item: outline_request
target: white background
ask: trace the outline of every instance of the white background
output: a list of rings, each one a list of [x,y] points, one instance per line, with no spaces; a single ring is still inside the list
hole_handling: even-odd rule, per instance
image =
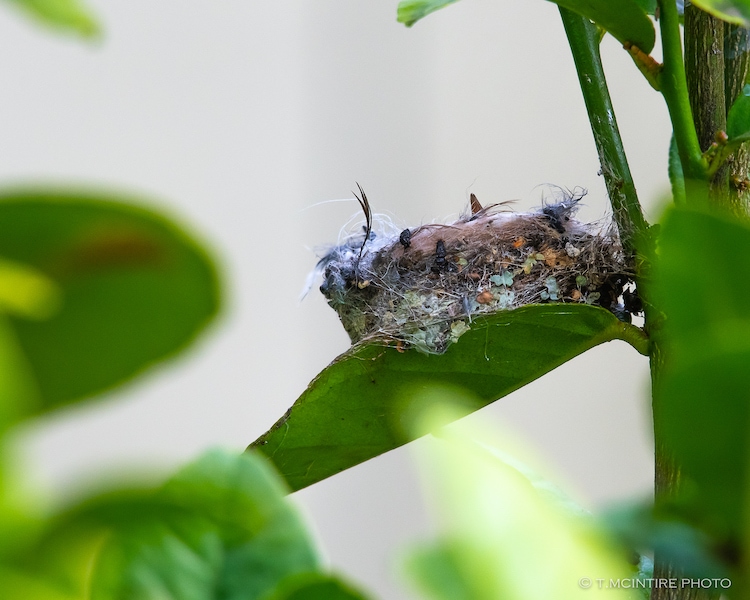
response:
[[[18,434],[29,477],[53,499],[68,497],[98,474],[139,467],[164,473],[214,444],[241,450],[274,423],[322,368],[350,345],[341,325],[316,290],[301,304],[298,295],[315,260],[314,247],[335,241],[342,224],[357,210],[355,202],[311,206],[324,200],[350,197],[356,181],[363,185],[376,212],[390,213],[403,227],[448,218],[462,210],[471,191],[484,203],[516,199],[519,211],[540,203],[542,183],[589,188],[582,219],[599,219],[607,213],[606,195],[577,80],[556,7],[541,0],[466,0],[436,13],[409,30],[396,22],[396,0],[132,0],[118,3],[90,1],[104,26],[104,38],[93,44],[39,30],[4,4],[0,21],[0,183],[41,182],[86,183],[133,192],[182,221],[213,249],[227,281],[228,301],[221,320],[185,356],[100,401],[49,417]],[[647,496],[653,475],[646,359],[619,341],[593,350],[470,418],[508,423],[537,448],[560,481],[588,508],[605,506],[615,500]],[[393,566],[407,544],[427,537],[434,526],[428,523],[410,450],[404,447],[293,495],[318,533],[331,564],[384,599],[410,598]],[[667,114],[659,95],[650,89],[616,41],[606,37],[602,49],[617,114],[641,198],[652,218],[666,192]]]

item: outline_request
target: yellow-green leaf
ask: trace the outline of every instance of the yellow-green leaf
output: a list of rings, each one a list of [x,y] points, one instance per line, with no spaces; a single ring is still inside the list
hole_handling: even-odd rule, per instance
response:
[[[18,262],[0,258],[0,311],[19,317],[36,320],[43,320],[51,317],[59,310],[62,302],[62,293],[60,287],[51,279],[40,271],[30,266]]]

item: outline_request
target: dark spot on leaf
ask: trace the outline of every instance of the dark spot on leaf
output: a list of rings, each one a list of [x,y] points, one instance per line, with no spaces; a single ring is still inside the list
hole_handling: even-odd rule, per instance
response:
[[[113,270],[140,268],[164,268],[167,263],[167,249],[163,242],[151,233],[138,229],[119,226],[108,228],[98,228],[82,235],[56,257],[56,268],[64,275],[74,275]]]

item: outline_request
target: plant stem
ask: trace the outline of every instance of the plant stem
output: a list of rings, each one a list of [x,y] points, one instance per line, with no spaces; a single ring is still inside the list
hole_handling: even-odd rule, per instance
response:
[[[704,152],[715,142],[717,133],[726,130],[727,116],[725,95],[724,22],[689,4],[685,8],[684,21],[685,59],[686,78],[690,104],[700,149]],[[710,203],[725,205],[730,202],[729,189],[729,166],[725,162],[710,178]]]
[[[685,69],[683,61],[679,18],[674,0],[658,0],[663,51],[663,68],[659,76],[661,91],[667,105],[684,174],[688,204],[701,204],[707,200],[708,192],[707,163],[703,157],[693,120],[689,99]]]
[[[560,6],[560,13],[575,63],[602,169],[613,210],[614,219],[618,227],[623,248],[630,256],[636,257],[637,240],[645,238],[648,225],[644,218],[627,161],[603,71],[599,49],[599,33],[595,25],[581,15]]]
[[[687,5],[685,9],[684,20],[685,58],[686,81],[690,104],[700,150],[704,153],[714,141],[717,131],[726,130],[726,113],[724,63],[724,23],[692,5]]]
[[[750,31],[737,25],[725,24],[724,50],[725,96],[725,108],[727,113],[740,94],[747,81],[748,71],[750,64]],[[734,199],[733,207],[737,213],[747,215],[750,211],[750,181],[749,177],[750,169],[750,143],[744,143],[729,159],[729,193]]]

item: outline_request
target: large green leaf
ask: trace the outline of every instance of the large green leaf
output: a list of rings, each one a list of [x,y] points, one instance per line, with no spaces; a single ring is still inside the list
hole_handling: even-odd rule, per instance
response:
[[[59,29],[71,31],[86,37],[95,36],[99,31],[99,26],[87,8],[77,0],[7,0],[10,4],[14,5],[28,13],[34,18],[45,24]]]
[[[475,410],[535,379],[573,357],[603,342],[615,339],[625,339],[644,348],[639,329],[621,322],[608,312],[590,305],[550,304],[530,306],[475,320],[468,332],[443,355],[425,355],[412,350],[401,354],[396,349],[373,345],[357,345],[339,357],[316,378],[288,412],[265,434],[252,444],[270,458],[293,489],[297,490],[410,441],[411,437],[403,432],[399,422],[409,403],[409,391],[426,384],[441,383],[465,388],[476,394],[477,401],[467,409]]]
[[[314,546],[300,519],[289,503],[284,486],[261,457],[252,454],[238,455],[213,450],[160,488],[112,492],[88,500],[53,519],[40,536],[30,543],[16,545],[16,555],[0,572],[0,587],[9,581],[21,590],[25,582],[33,582],[64,597],[110,600],[179,598],[183,600],[258,600],[276,592],[290,577],[319,570],[319,563]]]
[[[212,262],[201,246],[173,223],[152,211],[88,194],[29,191],[0,193],[0,310],[5,312],[9,327],[8,344],[17,343],[17,355],[22,357],[40,398],[31,411],[43,411],[113,387],[187,346],[214,316],[220,303],[217,276]]]
[[[722,540],[738,541],[741,536],[741,522],[747,522],[750,426],[750,312],[748,301],[750,297],[750,229],[746,224],[715,215],[681,209],[673,211],[666,220],[660,240],[660,256],[653,289],[666,316],[662,343],[667,361],[658,388],[655,416],[667,444],[682,467],[684,499],[692,507],[690,514]]]
[[[648,54],[654,48],[655,34],[653,25],[646,13],[646,7],[650,4],[643,0],[550,0],[559,5],[572,10],[590,19],[609,32],[622,43],[629,42]],[[457,0],[404,0],[398,4],[397,21],[410,26],[430,13]]]

